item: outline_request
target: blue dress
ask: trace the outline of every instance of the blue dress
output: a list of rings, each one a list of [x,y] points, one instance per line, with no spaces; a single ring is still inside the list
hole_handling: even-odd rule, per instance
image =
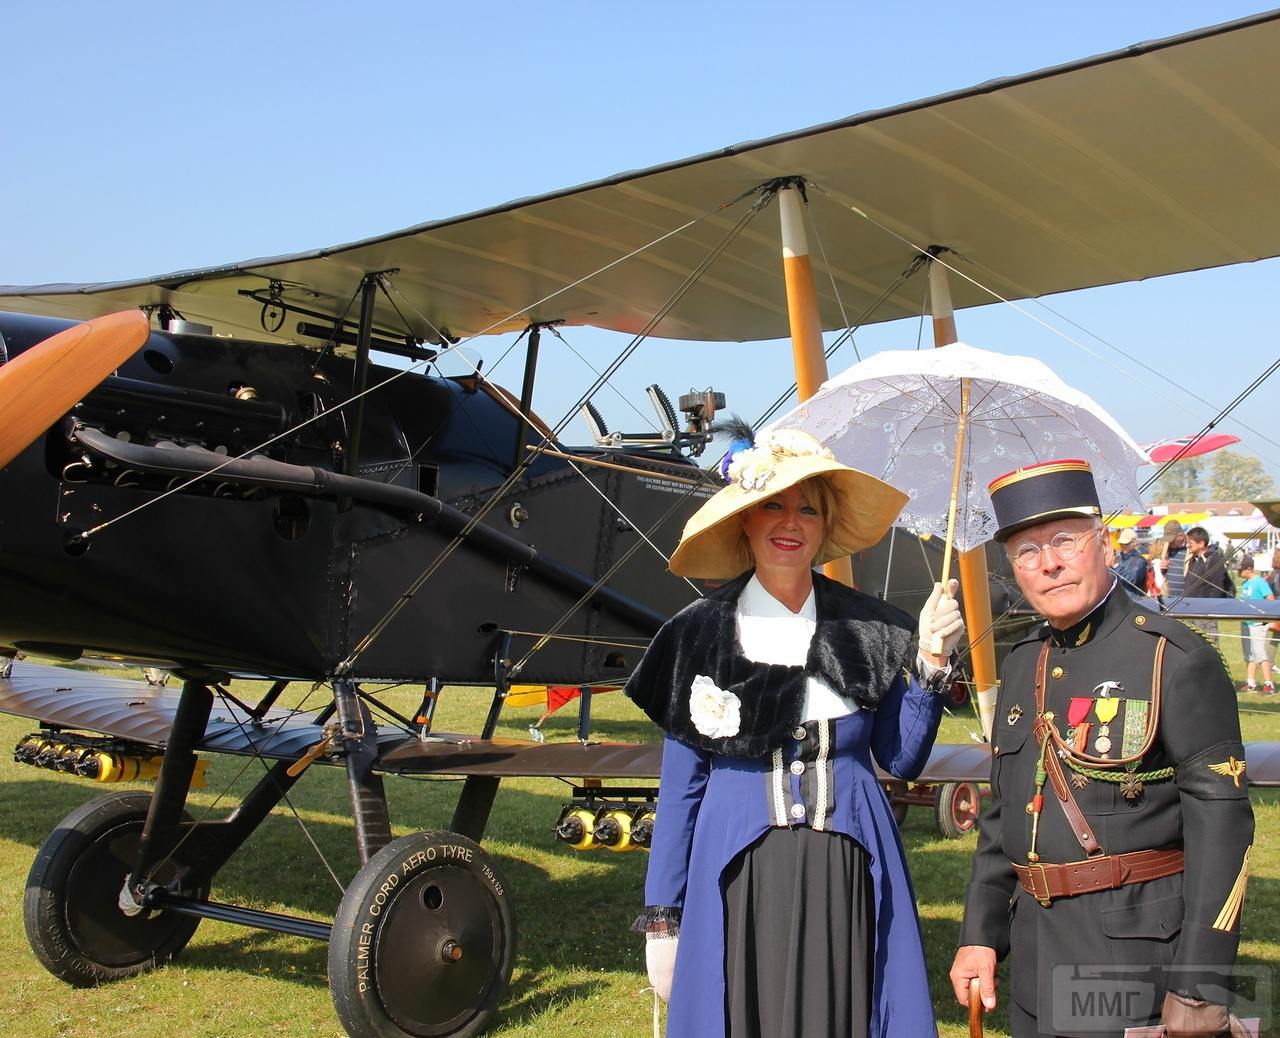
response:
[[[875,1038],[936,1035],[915,900],[897,827],[872,765],[873,757],[886,772],[905,780],[915,779],[927,760],[941,715],[941,698],[900,675],[874,710],[859,709],[841,718],[817,722],[826,750],[815,766],[796,776],[789,765],[798,758],[804,727],[796,729],[796,740],[762,757],[744,758],[703,750],[670,735],[665,740],[657,819],[645,890],[646,905],[681,907],[680,938],[667,1024],[668,1038],[715,1038],[726,1035],[723,875],[728,865],[774,826],[800,825],[847,835],[868,852],[874,891],[873,990],[869,1034]]]

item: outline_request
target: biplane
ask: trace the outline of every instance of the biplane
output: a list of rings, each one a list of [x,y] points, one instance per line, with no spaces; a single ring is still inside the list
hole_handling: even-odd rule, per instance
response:
[[[0,287],[0,406],[10,460],[0,473],[0,590],[14,607],[0,615],[0,653],[133,660],[174,673],[182,686],[162,688],[10,661],[0,682],[0,709],[42,723],[14,752],[19,761],[96,779],[155,775],[154,793],[108,793],[71,812],[38,852],[24,914],[34,953],[56,976],[82,986],[131,975],[176,956],[204,917],[328,941],[332,997],[350,1035],[475,1035],[490,1021],[512,972],[515,938],[510,886],[480,844],[501,780],[515,775],[569,778],[579,795],[559,820],[565,843],[646,842],[659,749],[590,739],[591,688],[623,682],[658,625],[703,588],[674,578],[662,565],[687,517],[720,483],[700,459],[726,401],[714,389],[686,393],[675,408],[660,385],[650,389],[656,432],[612,432],[595,393],[648,335],[729,342],[791,335],[801,398],[825,378],[822,330],[918,314],[920,293],[910,279],[929,271],[937,342],[953,341],[958,309],[1280,255],[1280,212],[1274,204],[1277,12],[333,248],[109,284]],[[313,764],[345,768],[360,864],[332,924],[216,901],[216,873]],[[551,424],[530,412],[540,341],[546,331],[574,323],[627,332],[633,339],[564,418]],[[516,683],[578,686],[581,738],[562,745],[493,738],[507,692]],[[993,630],[1014,602],[996,552],[961,559],[975,694],[990,697],[995,685]],[[464,778],[450,830],[392,838],[383,777],[430,774]],[[183,811],[204,752],[264,757],[266,775],[225,819],[195,823]],[[907,604],[931,581],[939,546],[901,535],[852,563],[860,587]],[[428,373],[439,356],[493,333],[521,336],[526,370],[519,394],[493,385],[478,367],[467,377]],[[949,789],[956,827],[967,825],[989,765],[986,747],[938,747],[921,780]],[[493,687],[489,718],[475,736],[435,731],[432,717],[443,685]],[[332,701],[308,715],[277,705],[289,681],[326,684]],[[382,680],[421,686],[419,710],[398,715],[366,687]],[[1249,780],[1280,782],[1280,749],[1250,746]],[[238,702],[226,688],[233,675],[273,682],[257,703]],[[845,217],[810,259],[805,221]],[[565,429],[581,408],[593,442],[575,447]],[[409,362],[409,369],[374,364],[377,353]]]

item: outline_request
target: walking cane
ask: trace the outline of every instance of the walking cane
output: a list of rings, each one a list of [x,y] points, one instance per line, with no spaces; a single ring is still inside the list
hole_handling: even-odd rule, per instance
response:
[[[969,1030],[970,1038],[983,1038],[984,1034],[982,1020],[983,1010],[979,978],[975,977],[970,979],[969,992]]]

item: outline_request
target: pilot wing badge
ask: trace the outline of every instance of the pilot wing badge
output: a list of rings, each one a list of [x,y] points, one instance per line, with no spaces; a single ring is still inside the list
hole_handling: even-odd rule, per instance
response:
[[[1227,761],[1206,764],[1210,770],[1222,776],[1232,778],[1237,789],[1240,787],[1240,780],[1246,769],[1246,761],[1230,756]]]

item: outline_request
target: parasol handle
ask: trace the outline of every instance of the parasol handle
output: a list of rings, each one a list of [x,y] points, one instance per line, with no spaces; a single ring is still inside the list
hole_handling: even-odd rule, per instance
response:
[[[969,1030],[970,1038],[983,1038],[984,1033],[982,1020],[983,1008],[979,977],[972,977],[969,983]]]
[[[947,533],[944,548],[941,581],[945,594],[949,585],[959,490],[963,466],[963,449],[968,421],[970,379],[961,379],[960,411],[957,429],[955,459],[951,492],[948,513]],[[943,639],[939,636],[935,636],[929,650],[936,656],[941,655],[943,648]]]

